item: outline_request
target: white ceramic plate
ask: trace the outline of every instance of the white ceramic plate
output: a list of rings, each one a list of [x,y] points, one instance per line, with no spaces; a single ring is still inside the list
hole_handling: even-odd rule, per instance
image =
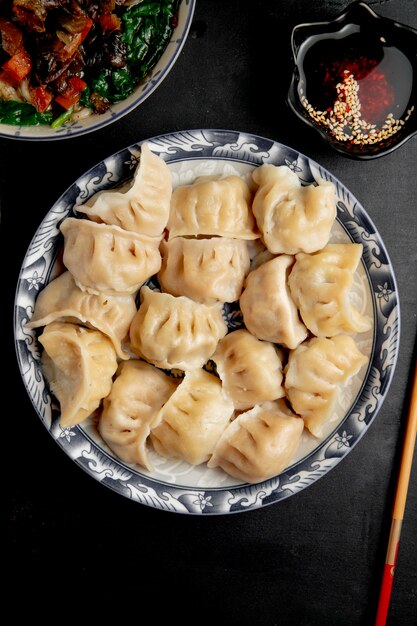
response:
[[[139,153],[139,144],[131,146],[111,156],[94,167],[74,183],[55,204],[44,218],[28,249],[18,282],[15,306],[15,337],[18,360],[24,383],[39,417],[57,442],[71,458],[96,479],[117,492],[149,506],[181,513],[206,514],[223,514],[248,510],[278,501],[307,487],[336,465],[352,448],[366,431],[381,405],[392,377],[398,351],[399,333],[399,309],[395,279],[384,245],[369,216],[347,189],[324,168],[290,148],[268,139],[237,132],[217,130],[197,130],[161,136],[147,140],[150,148],[168,163],[173,173],[174,185],[189,183],[198,176],[210,174],[245,174],[262,163],[286,164],[307,184],[322,178],[332,181],[336,184],[338,216],[330,238],[334,241],[363,243],[364,249],[362,262],[357,272],[353,292],[356,305],[373,320],[372,331],[355,336],[358,346],[369,358],[369,366],[360,372],[342,392],[325,436],[319,441],[305,431],[300,448],[290,467],[278,476],[257,485],[243,485],[219,469],[209,469],[204,465],[193,467],[184,462],[163,459],[152,452],[155,471],[151,473],[136,466],[129,466],[116,459],[101,439],[91,420],[72,428],[62,429],[59,424],[56,401],[51,396],[40,366],[40,352],[36,332],[27,330],[25,325],[31,318],[38,293],[61,269],[59,253],[63,247],[58,225],[81,203],[98,191],[119,185],[131,177],[136,166]],[[226,304],[225,313],[231,329],[241,325],[241,317],[235,306]]]
[[[191,24],[195,7],[195,0],[181,0],[178,12],[178,21],[167,47],[155,66],[142,82],[138,85],[132,94],[122,101],[114,104],[103,114],[94,114],[84,119],[77,121],[70,121],[55,129],[48,125],[30,126],[19,126],[4,124],[0,124],[0,136],[18,139],[37,141],[44,140],[55,140],[74,137],[100,129],[114,122],[130,112],[143,102],[157,88],[172,69],[185,43]]]

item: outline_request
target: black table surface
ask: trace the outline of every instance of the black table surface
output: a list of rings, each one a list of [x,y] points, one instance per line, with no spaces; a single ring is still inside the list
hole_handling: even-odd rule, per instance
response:
[[[190,35],[176,65],[158,89],[139,108],[117,122],[93,134],[57,142],[27,142],[0,138],[4,297],[4,364],[9,374],[3,391],[9,399],[2,421],[2,448],[8,465],[3,473],[3,485],[9,493],[2,508],[3,528],[1,536],[9,557],[5,571],[12,591],[24,589],[26,594],[14,606],[16,612],[30,595],[36,598],[31,610],[49,615],[54,598],[64,612],[79,614],[78,601],[87,597],[92,615],[100,608],[136,612],[138,620],[148,607],[156,620],[178,619],[182,623],[217,623],[313,626],[373,624],[389,529],[390,515],[406,417],[417,324],[416,137],[389,156],[367,162],[352,161],[334,152],[311,130],[296,119],[284,103],[291,73],[290,32],[296,23],[331,19],[347,5],[347,1],[291,0],[198,0]],[[401,346],[394,378],[383,406],[363,439],[337,467],[305,490],[281,502],[250,512],[220,517],[196,517],[165,513],[130,501],[104,487],[85,474],[57,446],[39,421],[20,379],[13,347],[12,306],[19,268],[31,238],[43,216],[68,185],[98,161],[125,146],[162,133],[195,128],[219,128],[245,131],[279,140],[314,159],[335,174],[360,201],[374,221],[389,252],[398,283],[401,306]],[[388,622],[392,626],[417,624],[417,460],[410,484]],[[369,1],[379,13],[417,28],[417,3],[413,0]]]

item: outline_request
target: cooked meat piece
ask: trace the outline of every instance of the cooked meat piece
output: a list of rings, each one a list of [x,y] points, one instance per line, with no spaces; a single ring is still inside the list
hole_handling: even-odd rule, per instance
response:
[[[13,0],[13,12],[18,21],[25,27],[32,31],[39,32],[45,32],[45,21],[47,17],[48,10],[60,7],[68,1],[66,0]]]
[[[108,110],[108,109],[110,105],[109,101],[98,93],[97,92],[93,92],[90,97],[90,100],[93,106],[94,110],[98,113],[103,113]]]
[[[103,48],[103,58],[105,63],[113,67],[118,68],[123,68],[126,64],[126,45],[122,42],[120,34],[113,32],[106,39]]]
[[[21,30],[15,25],[10,21],[0,16],[0,25],[1,47],[8,55],[12,56],[20,50],[23,46],[23,34]]]

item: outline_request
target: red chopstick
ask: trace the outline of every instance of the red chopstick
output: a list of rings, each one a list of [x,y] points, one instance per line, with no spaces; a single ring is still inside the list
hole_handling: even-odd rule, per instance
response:
[[[410,477],[417,430],[417,366],[416,364],[414,375],[409,408],[407,426],[404,442],[393,510],[391,528],[386,557],[375,624],[375,626],[385,626],[389,607],[395,567],[398,552],[401,529],[404,513]]]

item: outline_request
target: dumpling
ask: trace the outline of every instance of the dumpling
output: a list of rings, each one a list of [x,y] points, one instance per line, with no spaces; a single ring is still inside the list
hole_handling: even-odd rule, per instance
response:
[[[168,376],[153,366],[140,360],[131,360],[121,364],[109,395],[104,401],[104,408],[99,423],[98,429],[103,439],[115,454],[123,461],[130,464],[138,464],[148,469],[152,469],[146,444],[153,423],[157,416],[159,411],[176,389],[177,385],[173,378]]]
[[[65,241],[63,263],[72,274],[77,285],[83,290],[97,294],[101,292],[112,295],[126,295],[135,293],[143,283],[160,269],[161,259],[159,248],[160,239],[125,231],[116,226],[96,223],[82,219],[68,218],[62,223],[61,228]]]
[[[303,417],[305,424],[312,434],[322,438],[324,425],[332,418],[332,414],[339,390],[340,385],[346,384],[368,361],[367,357],[360,352],[352,338],[345,335],[338,335],[330,339],[324,338],[314,338],[303,343],[290,353],[288,363],[285,369],[285,387],[288,397],[295,412]]]
[[[246,482],[255,483],[266,480],[282,472],[290,463],[299,445],[304,426],[303,421],[288,408],[284,400],[265,403],[239,415],[224,431],[218,442],[213,455],[208,463],[208,467],[220,467],[229,474]]]
[[[246,241],[242,240],[216,237],[209,239],[190,239],[179,237],[167,242],[163,241],[160,248],[162,256],[162,266],[158,275],[158,279],[163,289],[175,296],[184,295],[198,302],[211,303],[215,301],[228,302],[236,301],[241,293],[244,279],[249,270],[250,261]]]
[[[216,304],[210,306],[197,303],[185,297],[176,297],[154,291],[145,286],[140,291],[141,304],[131,324],[130,333],[131,348],[137,354],[158,367],[167,369],[176,368],[186,371],[192,369],[201,368],[213,354],[219,341],[227,333],[227,327],[222,317],[221,306]]]
[[[261,341],[244,329],[241,329],[230,333],[220,341],[212,358],[215,363],[225,391],[233,401],[235,408],[240,410],[250,408],[257,404],[283,397],[285,393],[282,383],[282,364],[281,355],[271,343]]]
[[[251,333],[260,339],[281,344],[288,348],[293,349],[307,338],[307,329],[301,321],[287,285],[287,281],[290,269],[294,262],[294,257],[286,255],[281,255],[261,265],[247,276],[244,291],[240,298],[240,305],[245,325]]]
[[[70,323],[55,322],[46,326],[38,341],[45,347],[41,362],[52,392],[59,401],[61,411],[60,424],[63,428],[76,425],[80,423],[99,407],[100,401],[110,393],[113,375],[117,369],[117,360],[115,351],[111,342],[107,337],[97,330],[93,330]]]
[[[143,144],[141,151],[140,161],[131,187],[123,193],[119,190],[103,191],[97,193],[83,205],[77,206],[77,211],[84,213],[92,220],[118,226],[123,229],[155,237],[161,236],[168,221],[172,191],[172,179],[170,170],[163,160],[151,152],[147,144]]]
[[[371,326],[370,321],[357,310],[350,300],[350,292],[353,282],[354,273],[361,258],[362,250],[362,244],[329,244],[322,250],[311,255],[301,254],[296,255],[296,262],[290,274],[288,282],[292,296],[308,329],[316,336],[331,337],[340,333],[354,333],[367,331]]]
[[[252,176],[255,182],[259,187],[255,195],[253,203],[253,212],[262,237],[267,248],[274,254],[294,254],[301,251],[306,252],[314,252],[324,247],[328,242],[332,226],[336,216],[336,198],[334,184],[328,181],[321,180],[317,186],[313,185],[302,186],[298,176],[286,166],[276,166],[269,164],[264,164],[254,170]]]
[[[204,370],[200,369],[187,373],[184,379],[160,411],[157,420],[158,425],[152,429],[151,440],[157,453],[164,457],[182,459],[193,465],[198,465],[208,460],[212,454],[219,438],[229,422],[233,414],[233,403],[223,395],[220,379]]]
[[[54,321],[73,321],[82,323],[94,328],[107,335],[112,342],[118,356],[122,359],[128,359],[129,355],[123,350],[122,342],[128,335],[130,324],[136,312],[136,305],[133,296],[129,295],[125,296],[95,295],[84,292],[78,288],[71,274],[67,271],[51,282],[42,290],[36,300],[34,312],[30,322],[25,325],[29,328],[35,328],[46,325]]]
[[[259,237],[254,218],[250,210],[251,200],[251,193],[248,186],[244,180],[238,176],[228,176],[223,178],[210,176],[197,178],[195,182],[189,185],[180,186],[175,189],[172,195],[170,214],[167,227],[169,231],[169,239],[180,236],[215,235],[248,240],[255,239]]]

